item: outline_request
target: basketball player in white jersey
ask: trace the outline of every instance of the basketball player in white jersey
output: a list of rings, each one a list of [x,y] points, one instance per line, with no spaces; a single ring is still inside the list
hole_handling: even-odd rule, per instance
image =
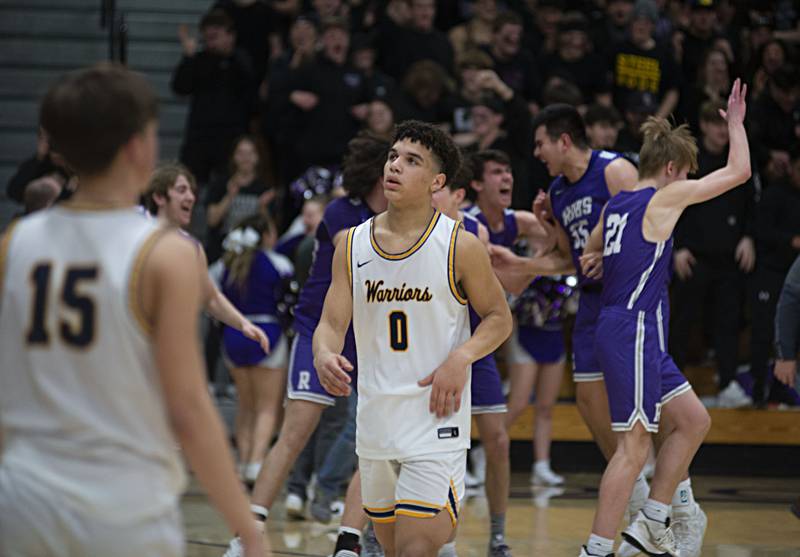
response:
[[[255,325],[237,310],[233,305],[215,285],[208,273],[208,264],[205,253],[200,243],[184,229],[190,225],[192,212],[197,196],[197,187],[194,175],[184,166],[177,163],[168,163],[159,166],[153,173],[144,196],[144,203],[147,211],[163,222],[176,228],[196,245],[202,265],[202,286],[205,302],[203,306],[210,316],[223,323],[242,332],[246,337],[258,343],[267,354],[271,351],[269,341],[263,330]]]
[[[345,243],[337,247],[333,263],[333,281],[325,300],[322,318],[314,334],[315,365],[325,390],[337,396],[348,396],[352,364],[341,353],[347,329],[352,317],[359,365],[357,442],[364,508],[375,524],[375,532],[387,555],[431,557],[454,535],[463,486],[470,427],[470,400],[469,383],[471,363],[495,350],[511,333],[511,315],[500,284],[493,274],[485,247],[474,234],[459,233],[462,225],[431,208],[431,197],[458,169],[460,158],[451,137],[429,124],[409,120],[398,127],[384,170],[384,190],[388,203],[387,211],[350,230]],[[470,337],[468,301],[482,319]]]
[[[145,188],[157,155],[157,100],[144,78],[115,65],[102,65],[65,76],[49,90],[42,104],[41,120],[53,147],[80,177],[80,186],[70,202],[19,220],[0,242],[0,420],[3,447],[0,456],[0,554],[7,557],[50,555],[175,556],[183,554],[184,544],[178,503],[186,480],[176,441],[229,526],[241,534],[251,556],[263,555],[263,542],[250,517],[246,498],[237,478],[221,422],[208,397],[195,328],[201,297],[200,264],[195,246],[178,234],[141,215],[134,206]]]

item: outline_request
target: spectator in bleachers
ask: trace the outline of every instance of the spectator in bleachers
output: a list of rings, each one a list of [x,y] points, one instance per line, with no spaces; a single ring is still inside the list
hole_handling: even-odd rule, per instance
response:
[[[490,47],[493,36],[493,23],[498,13],[497,0],[475,0],[472,4],[472,17],[467,21],[452,28],[448,33],[448,37],[453,48],[456,64],[459,64],[464,53],[471,50]]]
[[[707,101],[721,101],[726,99],[731,87],[730,63],[725,52],[717,48],[712,48],[706,51],[704,59],[699,68],[696,81],[687,76],[686,85],[681,94],[678,113],[679,120],[688,123],[692,131],[696,132],[699,128],[699,111],[702,104]]]
[[[271,62],[265,82],[267,91],[265,107],[262,111],[262,129],[264,136],[272,147],[278,178],[281,183],[286,183],[294,177],[291,173],[295,139],[292,123],[293,110],[289,100],[292,73],[313,60],[315,56],[318,37],[317,19],[301,16],[292,22],[289,32],[289,48]]]
[[[401,89],[393,100],[395,118],[398,123],[407,120],[417,120],[434,123],[448,122],[450,118],[448,107],[452,104],[449,100],[451,84],[443,68],[433,60],[420,60],[412,65],[403,80]]]
[[[472,108],[471,113],[475,142],[464,147],[468,152],[483,151],[488,149],[501,151],[509,157],[516,187],[513,188],[512,207],[516,209],[530,209],[535,193],[530,183],[530,165],[533,149],[533,132],[530,116],[523,100],[501,81],[497,74],[486,69],[482,74],[482,87],[486,92]]]
[[[706,51],[712,48],[718,48],[724,52],[731,63],[734,58],[732,46],[717,29],[717,14],[714,0],[689,0],[690,7],[688,25],[683,29],[676,31],[673,40],[676,56],[680,61],[684,78],[690,80],[694,80]]]
[[[557,75],[553,75],[547,79],[545,86],[542,92],[542,102],[544,106],[560,103],[567,104],[581,109],[585,108],[583,95],[578,87],[572,81],[562,78]]]
[[[559,24],[565,7],[559,0],[537,0],[533,2],[529,0],[518,0],[512,4],[516,8],[515,12],[522,18],[524,33],[522,41],[523,48],[538,58],[555,52]]]
[[[789,153],[800,146],[800,112],[798,104],[800,97],[800,78],[797,67],[786,65],[774,72],[765,91],[758,100],[751,104],[748,121],[753,152],[762,175],[769,183],[776,182],[788,176],[790,161]]]
[[[614,103],[621,112],[626,110],[625,102],[632,91],[650,92],[657,98],[659,105],[655,115],[668,118],[677,105],[679,99],[680,73],[672,55],[664,46],[657,44],[653,36],[654,27],[658,17],[658,11],[653,0],[638,0],[631,15],[630,32],[630,39],[611,47],[609,62],[612,78]]]
[[[316,15],[321,20],[332,18],[347,18],[349,14],[349,5],[342,0],[312,0],[311,4]]]
[[[288,256],[295,266],[295,277],[300,288],[304,284],[308,276],[313,258],[314,240],[318,226],[322,220],[325,209],[329,200],[328,196],[318,195],[305,200],[299,218],[299,226],[292,225],[280,239],[275,249],[279,253]]]
[[[208,231],[206,250],[209,262],[214,262],[221,254],[222,240],[235,224],[255,214],[267,214],[267,208],[276,193],[266,185],[259,175],[259,154],[254,140],[248,136],[243,136],[236,141],[229,163],[231,169],[227,175],[219,178],[211,184],[206,198]]]
[[[362,74],[347,64],[350,37],[347,23],[344,19],[334,18],[322,22],[321,49],[312,61],[303,65],[292,73],[289,100],[293,106],[292,129],[292,145],[295,157],[289,169],[290,179],[296,178],[309,167],[316,165],[324,166],[337,165],[343,156],[348,141],[355,136],[367,114],[369,100]]]
[[[675,275],[673,286],[672,320],[670,330],[670,352],[679,368],[685,369],[690,335],[699,311],[709,298],[713,299],[714,313],[706,322],[712,323],[713,339],[719,378],[719,393],[716,403],[722,407],[741,407],[752,402],[735,378],[738,361],[738,338],[741,300],[745,283],[745,274],[751,272],[755,264],[754,228],[755,224],[755,192],[752,179],[745,184],[709,201],[692,206],[685,210],[675,229],[673,258]],[[727,105],[719,101],[707,101],[701,109],[697,177],[702,177],[726,165],[728,154],[728,125],[719,112]]]
[[[448,74],[452,73],[454,66],[454,56],[453,49],[446,35],[434,27],[436,8],[435,0],[390,0],[386,10],[386,16],[379,26],[378,39],[379,64],[385,73],[400,81],[412,65],[419,60],[432,60],[442,66]]]
[[[583,105],[598,101],[603,104],[611,104],[610,84],[608,82],[608,70],[605,59],[592,53],[588,33],[588,22],[582,14],[575,12],[570,12],[562,18],[559,29],[556,52],[544,58],[542,65],[542,74],[548,77],[557,76],[568,80],[578,86],[584,99],[578,104]]]
[[[224,173],[228,154],[236,138],[246,132],[249,116],[254,106],[256,81],[252,61],[245,51],[235,48],[236,36],[231,18],[223,10],[214,10],[204,15],[199,26],[205,48],[197,52],[197,42],[184,24],[178,28],[183,51],[183,56],[172,77],[172,89],[176,94],[191,97],[190,105],[180,158],[195,176],[201,185],[207,184],[214,173]]]
[[[361,33],[353,36],[351,43],[351,62],[354,68],[364,76],[366,93],[369,98],[387,98],[392,94],[395,88],[395,81],[377,67],[377,50],[374,36],[366,33]]]
[[[777,40],[771,39],[761,46],[753,62],[757,64],[752,72],[752,76],[750,81],[753,85],[753,91],[751,95],[754,99],[759,98],[767,87],[770,79],[782,66],[788,62],[788,56],[786,48],[782,42]]]
[[[584,121],[586,125],[586,134],[592,149],[612,150],[617,142],[620,128],[622,125],[622,119],[617,110],[612,106],[607,106],[599,104],[595,104],[589,106],[584,116]]]
[[[458,145],[464,145],[473,142],[471,110],[472,106],[479,101],[484,91],[484,81],[481,76],[483,71],[492,70],[494,64],[490,56],[481,50],[470,50],[463,53],[459,59],[457,72],[458,82],[458,90],[450,97],[451,105],[447,108],[451,114],[451,120],[449,124],[449,130]]]
[[[488,52],[494,61],[494,71],[506,85],[527,102],[532,113],[538,110],[538,102],[541,85],[541,79],[536,61],[533,55],[522,47],[523,24],[521,18],[513,12],[505,12],[498,15],[494,23],[494,33],[492,45]]]
[[[792,161],[789,177],[767,188],[763,193],[756,212],[757,267],[754,282],[754,294],[752,306],[751,372],[755,380],[753,399],[757,405],[765,403],[767,366],[774,335],[774,321],[777,302],[786,275],[793,262],[800,253],[800,153],[796,152]]]
[[[392,108],[384,99],[374,99],[369,105],[366,122],[366,128],[376,136],[387,140],[391,139],[393,133],[395,122],[394,113]]]
[[[69,172],[64,168],[59,156],[51,151],[48,139],[44,131],[40,129],[37,138],[37,149],[35,154],[21,163],[6,185],[6,195],[17,203],[24,204],[24,198],[27,185],[31,182],[40,178],[49,176],[59,182],[63,188],[69,178]]]
[[[279,52],[281,38],[276,25],[276,15],[270,3],[256,0],[219,0],[214,4],[214,8],[224,10],[232,20],[236,34],[236,45],[248,53],[252,61],[256,80],[260,82],[265,76],[269,58],[273,52]]]
[[[593,44],[598,49],[621,43],[628,39],[628,32],[634,5],[634,0],[607,0],[605,7],[605,13],[596,19],[591,35]],[[656,11],[656,19],[659,14]]]
[[[658,108],[658,103],[654,94],[647,91],[631,91],[624,106],[624,125],[619,133],[614,150],[623,153],[632,153],[638,161],[638,153],[641,148],[643,139],[641,129],[641,125],[646,121],[647,117],[655,114]]]

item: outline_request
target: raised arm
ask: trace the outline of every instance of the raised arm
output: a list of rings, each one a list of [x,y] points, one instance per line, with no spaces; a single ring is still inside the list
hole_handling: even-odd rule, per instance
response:
[[[667,185],[658,191],[652,198],[645,214],[643,229],[644,237],[651,241],[664,241],[670,237],[680,215],[687,206],[710,200],[747,181],[751,176],[749,147],[744,125],[746,109],[745,98],[747,87],[737,79],[734,83],[728,101],[727,111],[721,111],[721,115],[727,120],[730,139],[728,158],[726,166],[713,172],[698,180],[680,180]]]
[[[333,396],[349,396],[351,376],[347,373],[353,370],[353,365],[341,354],[344,344],[345,338],[352,316],[353,304],[348,246],[349,242],[341,240],[336,247],[332,263],[332,280],[326,296],[320,321],[313,335],[313,344],[314,364],[323,387]]]
[[[201,277],[197,271],[196,247],[176,233],[169,232],[157,242],[148,258],[142,274],[141,306],[151,327],[155,360],[172,429],[199,481],[207,491],[214,506],[221,512],[229,527],[240,535],[248,550],[248,555],[263,554],[261,535],[256,529],[250,513],[247,499],[235,472],[233,459],[220,418],[209,397],[196,328],[202,295]]]
[[[493,272],[486,249],[475,235],[466,233],[461,229],[456,241],[455,275],[456,283],[466,297],[472,307],[481,318],[481,322],[467,341],[453,350],[445,361],[427,377],[419,382],[420,386],[432,386],[429,409],[439,417],[449,416],[460,408],[461,398],[467,379],[467,366],[497,349],[510,336],[512,324],[511,314],[501,286]]]

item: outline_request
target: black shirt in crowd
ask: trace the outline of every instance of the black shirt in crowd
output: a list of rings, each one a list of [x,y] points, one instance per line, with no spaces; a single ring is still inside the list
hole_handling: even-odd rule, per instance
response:
[[[674,249],[688,248],[693,255],[706,257],[719,261],[733,262],[736,247],[743,236],[754,237],[755,215],[755,190],[751,180],[711,200],[698,204],[689,206],[682,214],[675,229],[674,242]],[[698,172],[691,178],[699,178],[725,166],[727,162],[727,150],[717,154],[710,153],[704,147],[701,142],[698,147]]]
[[[518,53],[509,60],[501,61],[492,55],[491,50],[486,50],[494,62],[494,70],[504,83],[511,88],[526,101],[537,101],[540,97],[542,81],[536,60],[530,52],[521,48]]]
[[[604,59],[600,56],[593,54],[589,54],[578,60],[572,61],[567,61],[555,54],[545,58],[542,63],[542,73],[549,78],[555,76],[564,78],[575,84],[581,91],[584,103],[589,104],[595,101],[597,95],[610,92],[610,86],[608,75],[608,68]]]
[[[454,68],[454,53],[447,35],[436,29],[426,32],[409,27],[397,25],[388,17],[380,27],[377,40],[379,56],[379,66],[390,76],[400,82],[414,63],[421,60],[433,60],[442,66],[451,76]]]
[[[792,239],[800,236],[800,188],[783,181],[765,189],[761,197],[756,213],[756,225],[758,256],[757,260],[759,265],[771,270],[786,273],[800,252],[791,245]]]
[[[641,91],[653,93],[661,101],[668,91],[680,88],[680,77],[677,66],[669,50],[657,44],[653,48],[646,50],[640,48],[628,40],[610,49],[609,63],[612,76],[612,88],[614,104],[623,113],[630,93],[634,91]]]
[[[800,105],[796,105],[794,109],[787,114],[775,101],[767,88],[764,92],[748,109],[748,124],[751,149],[763,174],[765,164],[769,161],[769,150],[779,150],[791,153],[795,149],[800,148]]]

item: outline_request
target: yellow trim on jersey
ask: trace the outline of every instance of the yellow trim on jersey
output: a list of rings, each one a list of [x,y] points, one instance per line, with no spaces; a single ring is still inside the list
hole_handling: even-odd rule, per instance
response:
[[[393,504],[392,506],[379,508],[377,507],[371,507],[364,506],[362,507],[366,510],[364,511],[375,513],[383,513],[392,511],[396,508]]]
[[[396,501],[395,507],[402,504],[413,505],[419,507],[424,507],[424,510],[429,510],[432,512],[437,512],[441,511],[444,507],[440,505],[433,504],[429,502],[418,501],[418,500],[401,499]]]
[[[382,518],[370,517],[370,520],[375,523],[384,524],[396,523],[396,518],[397,517],[393,516],[392,517],[386,518]]]
[[[2,302],[5,275],[6,271],[7,259],[13,232],[19,221],[16,219],[11,222],[0,239],[0,302]]]
[[[129,277],[128,292],[128,308],[144,334],[149,337],[152,333],[152,325],[148,320],[141,303],[141,276],[143,266],[155,244],[169,229],[165,227],[159,227],[150,233],[140,247],[132,265]]]
[[[416,518],[421,518],[425,519],[437,517],[440,511],[433,512],[429,513],[418,512],[404,509],[399,509],[395,511],[395,515],[399,515],[411,517]]]
[[[401,260],[411,256],[414,253],[421,248],[434,229],[441,215],[440,211],[434,210],[434,213],[426,229],[417,241],[407,250],[398,254],[391,254],[383,250],[378,244],[374,235],[374,216],[370,223],[370,241],[373,248],[378,255],[385,259],[392,260]]]
[[[464,225],[460,219],[453,228],[451,235],[450,243],[448,251],[448,280],[451,292],[457,301],[462,305],[466,305],[468,301],[461,293],[459,290],[456,278],[455,259],[456,245],[459,229]]]
[[[351,227],[347,232],[346,241],[346,261],[349,283],[352,290],[353,284],[352,255],[352,245],[355,227]]]

